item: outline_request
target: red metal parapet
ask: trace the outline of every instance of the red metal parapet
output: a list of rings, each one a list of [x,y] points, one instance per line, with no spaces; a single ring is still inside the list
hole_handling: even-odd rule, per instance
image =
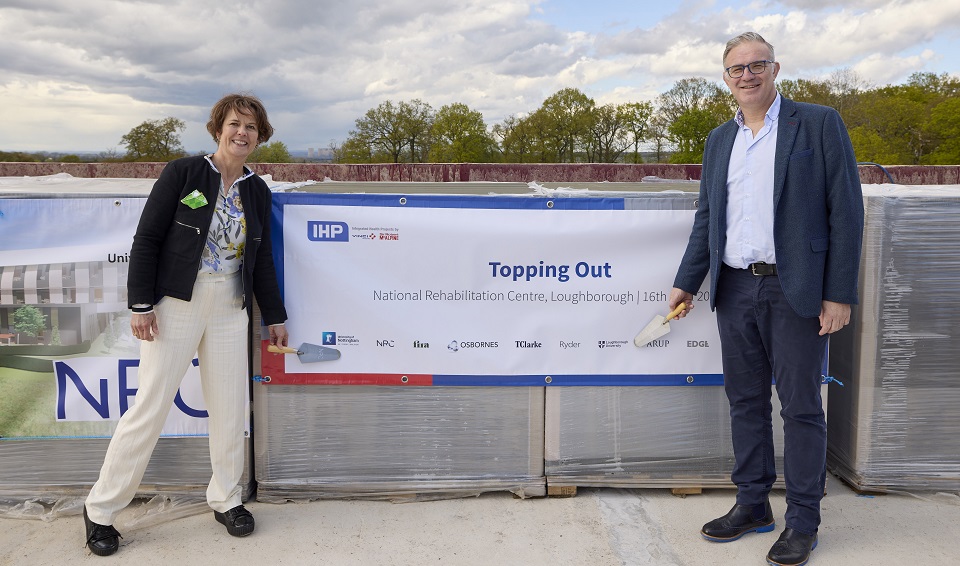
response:
[[[640,182],[646,177],[676,180],[700,180],[701,166],[692,164],[504,164],[499,163],[425,164],[348,164],[290,163],[286,164],[254,164],[253,168],[260,174],[271,174],[275,180],[285,182],[321,181],[327,178],[336,181],[369,182],[387,181],[396,182]],[[46,162],[38,163],[0,162],[0,176],[9,177],[50,175],[64,173],[83,178],[157,178],[164,164],[131,162],[117,163],[68,163]],[[914,185],[960,185],[960,165],[930,166],[889,166],[861,165],[859,169],[861,180],[866,184],[890,183],[883,170],[887,170],[897,184]]]

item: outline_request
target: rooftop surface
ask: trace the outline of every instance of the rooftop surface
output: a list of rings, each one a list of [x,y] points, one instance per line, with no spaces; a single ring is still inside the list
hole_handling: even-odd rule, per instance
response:
[[[771,501],[778,523],[774,533],[747,535],[738,541],[722,544],[706,542],[698,533],[703,523],[726,512],[734,502],[733,490],[715,489],[680,498],[665,489],[580,488],[576,497],[519,499],[507,493],[488,493],[479,497],[403,503],[380,501],[323,500],[304,503],[269,504],[252,501],[247,506],[257,518],[257,530],[247,538],[231,538],[203,502],[142,517],[131,530],[118,525],[123,537],[118,554],[103,559],[86,550],[79,498],[53,521],[0,518],[0,566],[52,566],[87,564],[189,565],[272,564],[393,565],[397,566],[444,565],[606,566],[627,565],[685,566],[766,564],[764,557],[783,528],[784,493],[775,489]],[[822,508],[823,521],[810,564],[818,566],[898,565],[918,566],[960,563],[960,497],[955,493],[892,494],[864,497],[830,476]]]

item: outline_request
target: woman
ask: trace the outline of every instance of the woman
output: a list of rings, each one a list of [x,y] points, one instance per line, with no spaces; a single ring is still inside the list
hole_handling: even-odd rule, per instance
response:
[[[203,393],[209,416],[210,455],[213,475],[205,494],[217,520],[234,536],[246,536],[254,531],[254,517],[242,506],[239,482],[244,468],[244,412],[248,394],[249,330],[253,297],[257,299],[272,344],[287,346],[286,317],[271,255],[270,228],[271,195],[266,183],[244,165],[255,146],[268,140],[274,132],[262,103],[253,96],[233,94],[222,98],[212,109],[207,127],[218,147],[214,154],[177,159],[165,166],[144,207],[131,249],[128,278],[128,301],[133,312],[130,325],[134,336],[142,341],[136,403],[119,420],[98,479],[87,498],[84,509],[87,545],[93,553],[104,557],[118,551],[120,534],[112,526],[115,517],[133,499],[186,369],[197,352]]]

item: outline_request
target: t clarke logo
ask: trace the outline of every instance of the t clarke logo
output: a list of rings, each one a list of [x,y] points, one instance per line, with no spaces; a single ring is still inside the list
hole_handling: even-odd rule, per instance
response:
[[[516,340],[515,343],[516,348],[523,349],[537,349],[543,347],[541,342],[537,341],[520,340]]]
[[[307,221],[307,236],[310,241],[321,242],[345,242],[349,241],[349,228],[347,224],[343,222],[327,221]]]
[[[621,348],[627,344],[627,340],[598,340],[598,346],[600,349]]]

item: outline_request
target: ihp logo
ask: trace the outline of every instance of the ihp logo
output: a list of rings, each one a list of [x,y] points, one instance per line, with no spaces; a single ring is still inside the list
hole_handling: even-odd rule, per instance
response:
[[[307,236],[310,241],[321,242],[347,242],[349,239],[349,228],[347,224],[343,222],[323,221],[307,221]]]

